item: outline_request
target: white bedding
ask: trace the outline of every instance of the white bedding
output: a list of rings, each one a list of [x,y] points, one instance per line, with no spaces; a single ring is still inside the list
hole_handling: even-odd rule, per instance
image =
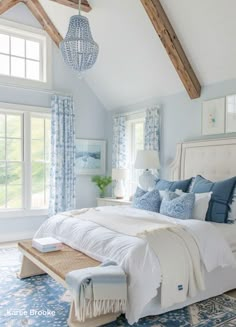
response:
[[[90,222],[93,222],[110,230],[130,236],[134,236],[143,239],[152,249],[158,258],[161,269],[161,290],[161,303],[162,307],[169,307],[174,304],[184,302],[188,297],[194,297],[199,290],[204,290],[205,286],[201,266],[201,259],[198,246],[194,237],[182,227],[172,222],[167,223],[160,215],[153,218],[147,217],[144,219],[126,216],[112,211],[112,219],[109,211],[107,212],[98,208],[92,208],[84,212],[84,209],[77,211],[71,212],[71,215]]]
[[[232,252],[236,252],[236,224],[228,224],[212,223],[219,231],[220,233],[225,239],[228,243],[232,251]]]
[[[160,303],[160,299],[159,295],[152,299],[146,306],[143,311],[142,316],[143,317],[154,315],[159,315],[164,313],[170,311],[182,308],[190,305],[194,303],[208,299],[212,297],[220,295],[226,292],[231,290],[236,289],[236,269],[231,267],[227,267],[225,268],[218,268],[213,271],[209,273],[205,271],[205,276],[206,290],[198,293],[198,295],[194,298],[188,298],[184,303],[180,303],[173,306],[167,309],[161,307]]]
[[[83,252],[98,260],[103,261],[109,259],[115,260],[124,270],[128,276],[128,305],[126,315],[130,324],[134,323],[141,317],[145,307],[157,294],[157,290],[161,284],[161,271],[158,258],[145,240],[135,237],[122,234],[90,221],[82,220],[79,216],[76,218],[61,214],[48,219],[41,227],[34,237],[41,237],[52,236],[58,239],[74,248]],[[99,210],[105,214],[109,214],[112,221],[112,215],[121,215],[124,219],[129,218],[134,220],[134,225],[143,220],[153,223],[157,217],[165,223],[167,222],[183,226],[195,239],[198,245],[204,269],[209,272],[219,267],[229,266],[234,264],[235,260],[229,246],[218,230],[210,223],[201,221],[191,220],[185,221],[171,218],[155,213],[127,207],[104,207]]]

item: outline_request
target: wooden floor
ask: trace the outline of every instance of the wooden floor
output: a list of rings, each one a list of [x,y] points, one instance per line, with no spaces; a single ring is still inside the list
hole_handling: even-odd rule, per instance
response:
[[[226,294],[232,297],[236,298],[236,290],[233,290],[226,293]]]
[[[4,243],[0,243],[0,248],[4,248],[9,247],[7,248],[12,247],[17,247],[17,243],[19,242],[8,242]],[[236,290],[233,290],[226,293],[226,294],[232,297],[236,298]]]
[[[6,248],[13,247],[17,247],[17,243],[19,242],[3,242],[5,243],[0,243],[0,248]]]

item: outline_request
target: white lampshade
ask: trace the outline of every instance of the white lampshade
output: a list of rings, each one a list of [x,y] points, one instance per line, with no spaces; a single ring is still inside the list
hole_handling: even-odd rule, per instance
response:
[[[112,171],[112,179],[117,181],[124,180],[126,179],[128,174],[128,170],[124,168],[113,168]]]
[[[154,150],[139,150],[137,153],[137,154],[134,166],[137,169],[158,169],[160,168],[160,164],[158,152]]]

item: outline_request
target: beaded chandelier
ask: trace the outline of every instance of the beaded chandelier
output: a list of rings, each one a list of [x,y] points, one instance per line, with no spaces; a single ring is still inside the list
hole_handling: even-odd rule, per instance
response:
[[[64,62],[76,71],[81,73],[91,68],[95,63],[97,59],[99,51],[99,47],[97,43],[93,39],[90,28],[88,19],[81,15],[81,0],[79,0],[79,14],[71,17],[67,33],[65,39],[60,43],[60,47]]]

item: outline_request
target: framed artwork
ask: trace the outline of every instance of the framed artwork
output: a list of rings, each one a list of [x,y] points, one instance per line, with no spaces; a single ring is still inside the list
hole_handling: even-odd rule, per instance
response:
[[[203,102],[202,111],[202,135],[208,135],[221,134],[225,132],[225,97],[206,101]]]
[[[226,97],[226,133],[235,133],[236,131],[236,95],[231,95]]]
[[[106,171],[106,141],[94,140],[76,139],[76,175],[104,175]]]

